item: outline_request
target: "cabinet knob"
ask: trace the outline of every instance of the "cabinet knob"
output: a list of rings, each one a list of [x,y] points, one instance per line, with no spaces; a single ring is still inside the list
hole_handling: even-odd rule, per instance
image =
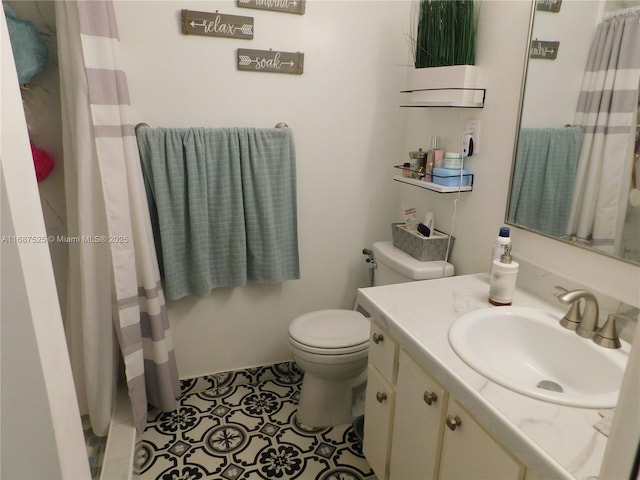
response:
[[[376,396],[376,400],[380,403],[383,403],[387,398],[387,397],[386,393],[382,392],[377,392]]]
[[[450,430],[454,431],[457,427],[461,425],[461,419],[456,415],[457,416],[452,415],[448,415],[446,419],[446,424]]]
[[[374,343],[377,344],[381,343],[384,339],[384,338],[383,334],[374,333],[372,338]]]
[[[436,402],[438,398],[437,394],[434,392],[425,391],[423,397],[424,400],[428,405],[432,405],[432,403]]]

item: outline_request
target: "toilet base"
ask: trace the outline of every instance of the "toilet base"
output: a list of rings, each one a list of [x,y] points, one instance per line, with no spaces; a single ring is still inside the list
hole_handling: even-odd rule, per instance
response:
[[[367,379],[367,371],[364,367],[357,376],[349,378],[335,379],[320,377],[308,371],[304,375],[298,409],[297,416],[299,423],[312,427],[326,427],[351,423],[355,418],[363,413],[364,395]],[[366,368],[366,357],[362,365]]]
[[[297,418],[300,423],[313,427],[327,427],[352,422],[352,409],[353,391],[349,380],[335,380],[319,378],[306,372],[302,383],[302,387],[297,414]]]

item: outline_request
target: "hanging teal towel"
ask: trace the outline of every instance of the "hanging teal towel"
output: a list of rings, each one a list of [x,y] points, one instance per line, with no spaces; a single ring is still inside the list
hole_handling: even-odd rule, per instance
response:
[[[293,135],[290,129],[263,129],[241,128],[211,129],[170,129],[138,128],[137,135],[155,238],[168,298],[177,299],[192,294],[203,296],[220,287],[242,286],[249,282],[276,283],[299,278],[295,153]]]
[[[583,132],[580,127],[566,127],[562,128],[523,128],[520,132],[513,178],[510,204],[508,218],[510,222],[556,236],[565,236],[571,204],[577,162],[582,142]]]

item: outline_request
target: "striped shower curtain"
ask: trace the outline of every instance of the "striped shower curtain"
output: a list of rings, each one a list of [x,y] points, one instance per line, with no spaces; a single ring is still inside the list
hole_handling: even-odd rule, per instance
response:
[[[578,162],[570,216],[566,232],[578,242],[591,246],[607,253],[616,253],[616,238],[620,238],[625,215],[633,150],[634,121],[636,114],[640,73],[640,35],[639,14],[638,9],[611,16],[599,24],[589,55],[579,98],[574,124],[583,128],[585,134]]]
[[[114,402],[119,356],[122,360],[136,428],[141,432],[145,427],[148,402],[164,410],[175,410],[179,383],[170,330],[154,247],[134,128],[128,120],[130,102],[126,74],[118,65],[119,40],[113,2],[109,1],[56,2],[56,12],[61,85],[65,182],[69,238],[78,239],[69,244],[68,301],[66,328],[73,370],[81,408],[90,415],[93,430],[99,436],[107,433]]]

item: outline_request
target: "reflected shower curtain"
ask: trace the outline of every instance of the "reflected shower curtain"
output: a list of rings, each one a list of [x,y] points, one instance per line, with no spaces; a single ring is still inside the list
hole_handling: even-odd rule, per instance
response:
[[[612,16],[598,26],[588,59],[575,117],[575,125],[583,127],[585,133],[576,173],[576,178],[567,233],[578,241],[608,253],[615,253],[615,239],[619,238],[623,223],[629,184],[622,178],[628,178],[631,166],[635,111],[637,107],[638,87],[640,72],[640,29],[638,12]]]
[[[90,415],[93,430],[98,435],[106,435],[112,413],[118,367],[118,341],[136,427],[140,433],[145,427],[148,402],[164,410],[175,410],[179,387],[177,370],[146,201],[134,129],[128,121],[129,96],[126,75],[118,66],[118,35],[113,3],[109,1],[67,2],[56,3],[56,11],[61,84],[65,181],[69,236],[78,240],[69,244],[68,295],[68,312],[65,321],[71,359],[81,408]]]

